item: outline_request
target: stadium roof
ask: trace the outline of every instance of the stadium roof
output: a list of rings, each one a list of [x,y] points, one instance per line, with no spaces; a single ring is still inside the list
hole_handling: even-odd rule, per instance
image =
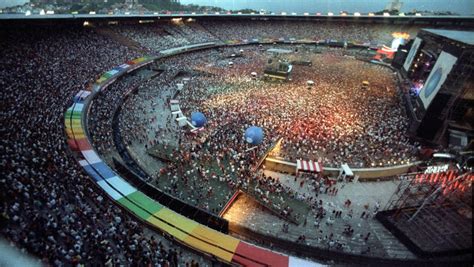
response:
[[[213,18],[218,17],[228,18],[237,17],[266,18],[264,17],[289,18],[293,17],[300,18],[308,17],[311,18],[360,18],[400,20],[421,20],[425,19],[446,20],[459,20],[472,21],[474,20],[474,16],[412,16],[414,15],[398,16],[394,15],[389,17],[381,15],[376,15],[372,16],[364,15],[357,16],[353,15],[348,15],[306,14],[287,15],[279,14],[236,14],[196,13],[170,13],[146,12],[148,13],[132,14],[47,14],[43,15],[37,14],[26,15],[21,13],[12,14],[4,13],[0,13],[0,20],[24,20],[31,19],[29,20],[40,19],[83,19],[106,18],[112,19],[127,18],[165,18],[194,17],[196,18],[209,17]]]
[[[474,31],[468,31],[448,30],[428,29],[422,29],[428,32],[448,38],[453,40],[471,45],[474,45]]]

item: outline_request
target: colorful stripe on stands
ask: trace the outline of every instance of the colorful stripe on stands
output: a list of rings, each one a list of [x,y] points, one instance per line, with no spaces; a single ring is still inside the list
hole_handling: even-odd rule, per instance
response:
[[[76,151],[87,150],[92,149],[89,142],[86,137],[84,131],[82,127],[82,110],[84,106],[83,101],[87,98],[89,94],[84,92],[79,92],[74,98],[75,103],[66,111],[65,116],[65,125],[66,131],[68,138],[68,143],[72,150]]]
[[[68,143],[73,150],[79,152],[80,159],[79,163],[93,180],[117,203],[132,213],[136,216],[187,245],[203,252],[213,255],[226,262],[233,262],[248,266],[321,266],[312,262],[284,255],[256,246],[247,243],[233,237],[214,230],[185,217],[175,212],[149,197],[123,179],[104,162],[100,158],[93,149],[84,132],[82,125],[82,118],[85,114],[83,101],[91,94],[82,92],[80,97],[74,97],[74,104],[65,112],[65,124]],[[147,60],[147,57],[131,61],[135,64]],[[131,67],[128,63],[120,66],[125,70],[125,65]]]
[[[120,65],[102,74],[99,79],[95,80],[97,84],[101,84],[123,71],[125,71],[131,67],[132,66],[143,62],[152,59],[151,57],[142,57],[135,59],[128,62]]]

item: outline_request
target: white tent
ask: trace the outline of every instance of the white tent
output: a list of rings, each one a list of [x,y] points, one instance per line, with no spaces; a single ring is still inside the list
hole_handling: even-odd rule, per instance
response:
[[[342,173],[346,176],[354,176],[354,175],[352,171],[348,165],[348,164],[345,163],[341,165],[341,169]]]

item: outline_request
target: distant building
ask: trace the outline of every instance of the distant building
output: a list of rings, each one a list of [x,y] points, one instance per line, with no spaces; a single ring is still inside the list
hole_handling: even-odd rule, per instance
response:
[[[401,2],[398,0],[394,0],[390,2],[389,2],[386,6],[384,10],[386,10],[390,12],[393,11],[400,11],[403,5],[403,2]]]

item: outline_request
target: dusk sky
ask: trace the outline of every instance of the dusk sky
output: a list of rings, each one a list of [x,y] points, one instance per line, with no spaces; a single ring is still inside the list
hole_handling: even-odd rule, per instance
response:
[[[30,2],[27,0],[0,0],[0,8],[8,7],[18,5],[22,5],[27,2]]]
[[[335,13],[343,10],[349,12],[366,12],[382,10],[389,1],[381,0],[295,0],[291,1],[285,0],[179,0],[183,4],[187,4],[191,3],[200,5],[215,6],[230,10],[249,8],[257,10],[263,9],[275,12],[279,12],[283,11],[290,12],[326,12],[331,11]],[[414,9],[421,10],[446,11],[450,11],[465,15],[474,14],[474,0],[405,0],[402,9],[403,13]]]

